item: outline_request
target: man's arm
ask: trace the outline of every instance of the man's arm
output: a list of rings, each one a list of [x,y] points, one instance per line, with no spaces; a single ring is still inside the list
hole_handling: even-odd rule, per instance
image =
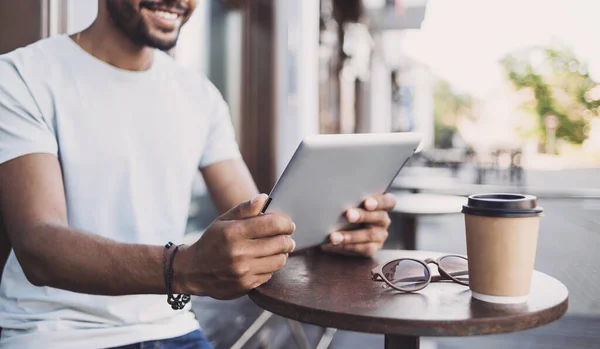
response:
[[[157,246],[123,244],[79,230],[68,227],[64,191],[60,166],[56,157],[49,154],[33,154],[17,158],[0,165],[0,213],[6,233],[28,280],[33,284],[39,286],[49,286],[77,292],[106,295],[119,295],[144,293],[153,294],[166,293],[162,272],[163,247]]]
[[[0,165],[0,213],[15,254],[29,281],[36,286],[48,286],[76,292],[103,295],[153,294],[166,294],[162,264],[164,247],[120,243],[69,227],[61,172],[57,157],[49,154],[33,154],[20,157]],[[258,216],[260,210],[267,200],[265,194],[234,207],[214,221],[199,241],[190,246],[182,246],[175,260],[174,268],[176,277],[173,284],[173,292],[205,296],[222,299],[238,297],[267,281],[273,273],[282,267],[295,246],[290,236],[296,228],[288,217],[276,214]]]
[[[242,202],[250,199],[258,195],[258,190],[254,181],[245,163],[242,159],[231,159],[213,164],[201,169],[202,174],[214,204],[219,212],[221,214]]]

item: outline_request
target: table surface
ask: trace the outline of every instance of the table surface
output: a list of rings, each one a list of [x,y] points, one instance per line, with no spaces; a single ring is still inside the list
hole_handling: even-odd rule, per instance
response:
[[[426,193],[412,194],[398,193],[400,194],[395,194],[397,202],[393,211],[407,215],[430,215],[453,214],[460,213],[463,205],[467,204],[467,198],[462,196],[446,195],[432,194]]]
[[[520,305],[494,305],[473,299],[468,287],[449,282],[431,283],[428,287],[417,293],[407,294],[388,288],[383,288],[381,282],[372,281],[370,272],[376,266],[395,258],[408,257],[421,259],[438,257],[445,254],[439,252],[383,250],[370,259],[334,256],[312,249],[291,255],[285,267],[274,275],[270,281],[250,293],[250,298],[260,307],[287,318],[326,327],[362,332],[411,336],[462,336],[505,333],[537,327],[551,322],[559,318],[566,312],[568,305],[568,291],[560,281],[540,272],[534,272],[530,297],[527,303]],[[430,265],[432,272],[436,274],[435,266]]]

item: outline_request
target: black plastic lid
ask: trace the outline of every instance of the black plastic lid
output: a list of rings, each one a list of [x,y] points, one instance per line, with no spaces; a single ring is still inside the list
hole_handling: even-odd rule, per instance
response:
[[[543,213],[543,208],[537,206],[537,197],[529,195],[502,193],[492,193],[490,194],[478,194],[469,196],[467,205],[463,206],[462,212],[466,214],[479,216],[512,218],[529,217],[534,217],[539,216]]]

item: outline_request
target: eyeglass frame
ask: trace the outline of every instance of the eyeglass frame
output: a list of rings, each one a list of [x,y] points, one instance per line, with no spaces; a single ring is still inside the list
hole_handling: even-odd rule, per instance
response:
[[[446,281],[452,281],[465,286],[469,286],[468,282],[461,281],[457,278],[453,277],[440,266],[440,261],[445,258],[450,257],[456,257],[468,261],[468,258],[460,255],[455,255],[451,254],[442,256],[436,259],[429,258],[422,260],[411,258],[401,258],[393,259],[385,263],[379,265],[371,271],[372,279],[373,281],[384,282],[390,287],[396,290],[407,293],[413,293],[421,290],[427,287],[431,282]],[[410,290],[403,289],[395,285],[383,275],[383,268],[390,263],[398,261],[399,263],[404,260],[408,260],[417,262],[425,267],[428,272],[429,277],[426,283],[421,288]],[[437,266],[440,275],[432,275],[432,272],[428,265],[432,263]]]

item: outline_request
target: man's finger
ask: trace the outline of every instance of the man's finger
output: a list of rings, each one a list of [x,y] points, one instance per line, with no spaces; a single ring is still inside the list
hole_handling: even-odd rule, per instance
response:
[[[376,242],[380,243],[385,241],[389,235],[387,231],[379,227],[370,227],[372,228],[350,231],[346,231],[334,232],[330,234],[330,240],[333,245],[364,243]]]
[[[254,274],[266,274],[273,273],[280,270],[285,264],[288,258],[288,254],[279,254],[271,256],[268,257],[258,258],[251,261],[251,272]]]
[[[321,247],[323,251],[334,253],[346,255],[357,256],[357,255],[361,256],[370,257],[380,250],[382,246],[381,243],[372,242],[374,243],[368,243],[346,244],[338,245],[326,244]]]
[[[366,210],[371,211],[383,210],[384,211],[391,211],[395,207],[396,203],[396,198],[393,194],[387,193],[382,195],[374,195],[366,199],[363,204]]]
[[[246,201],[231,209],[219,217],[219,220],[223,221],[232,220],[240,220],[253,217],[258,216],[260,212],[264,206],[269,196],[265,194],[261,194],[250,200]]]
[[[295,225],[289,217],[281,214],[273,213],[243,220],[244,221],[235,222],[243,236],[248,239],[257,239],[279,235],[281,234],[288,235],[292,234],[295,230]]]
[[[294,240],[289,235],[282,234],[274,236],[257,239],[250,240],[251,248],[251,255],[256,258],[265,257],[281,254],[290,253],[294,251],[296,244]]]
[[[390,219],[388,213],[382,210],[376,211],[369,211],[358,208],[353,208],[346,211],[346,216],[347,220],[351,223],[363,223],[372,224],[385,227],[390,224]]]
[[[257,275],[256,280],[252,288],[252,289],[256,288],[269,281],[272,277],[272,273],[269,273],[265,274]]]

